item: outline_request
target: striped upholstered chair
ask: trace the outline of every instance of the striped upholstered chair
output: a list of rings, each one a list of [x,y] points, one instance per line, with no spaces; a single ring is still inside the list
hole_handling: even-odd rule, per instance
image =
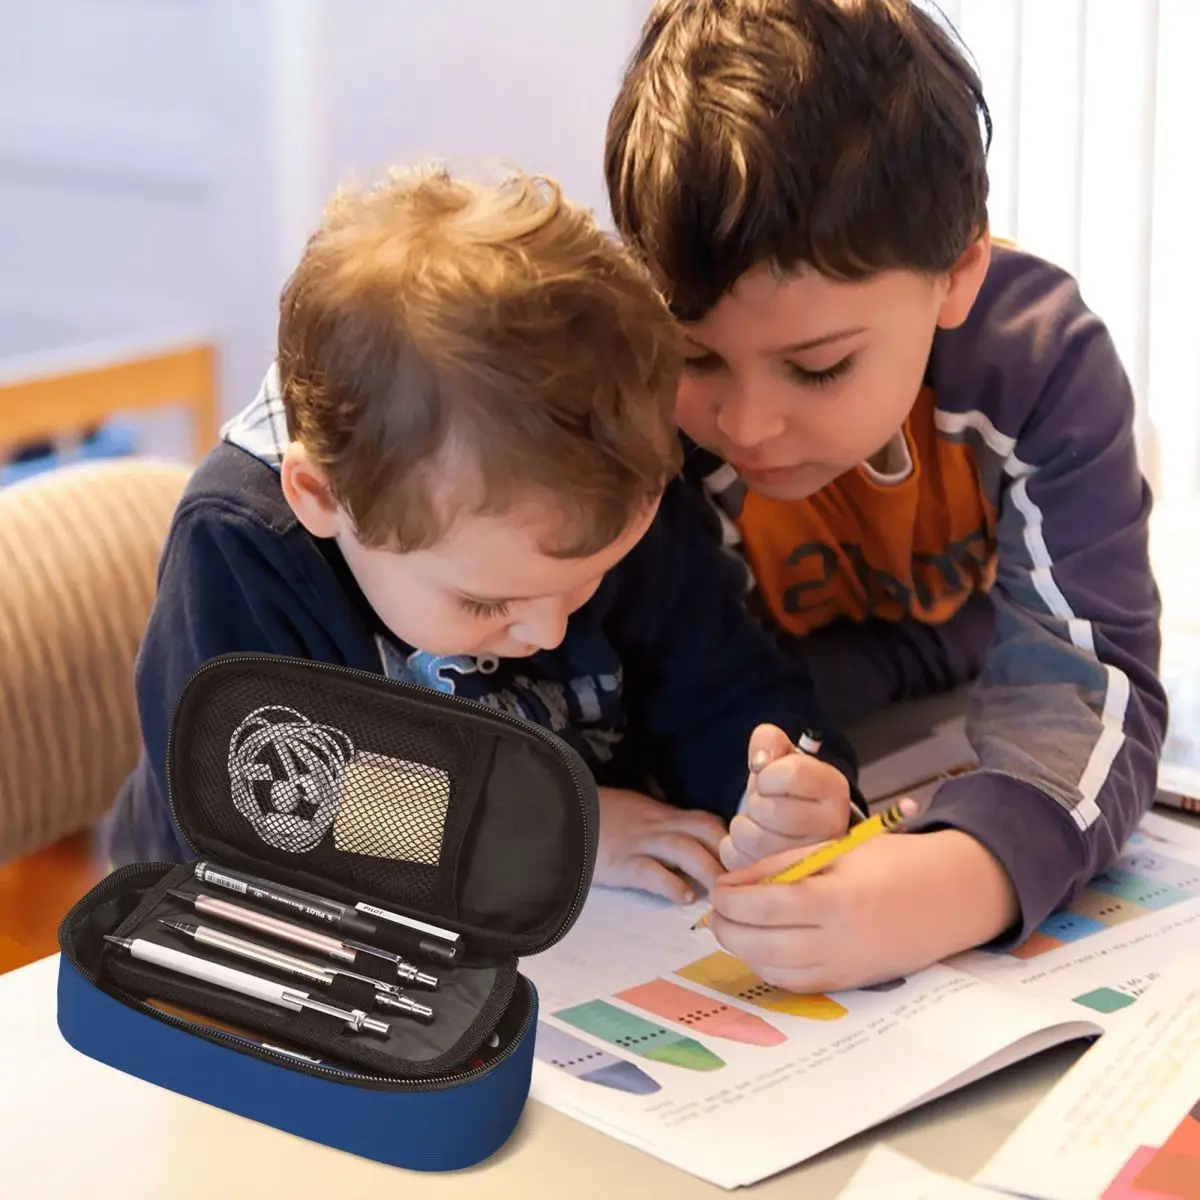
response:
[[[0,864],[90,826],[107,809],[140,750],[133,693],[133,665],[153,597],[157,562],[170,520],[189,473],[186,466],[135,458],[65,467],[0,490]]]

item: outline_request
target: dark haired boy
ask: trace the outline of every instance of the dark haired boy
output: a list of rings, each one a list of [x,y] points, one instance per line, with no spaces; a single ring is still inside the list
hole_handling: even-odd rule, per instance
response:
[[[974,678],[966,724],[982,770],[943,782],[913,834],[880,838],[798,887],[747,887],[798,843],[838,833],[843,819],[815,804],[747,806],[721,848],[728,875],[714,893],[716,936],[773,982],[803,990],[853,985],[909,971],[980,943],[1015,944],[1115,857],[1152,800],[1167,707],[1158,677],[1160,599],[1148,560],[1149,492],[1136,459],[1131,388],[1108,333],[1064,271],[989,237],[986,158],[990,124],[979,81],[953,36],[926,8],[903,0],[662,0],[649,17],[610,118],[605,169],[616,223],[643,255],[685,327],[688,357],[676,412],[694,443],[687,470],[719,507],[757,582],[756,600],[812,670],[828,707],[845,718]]]

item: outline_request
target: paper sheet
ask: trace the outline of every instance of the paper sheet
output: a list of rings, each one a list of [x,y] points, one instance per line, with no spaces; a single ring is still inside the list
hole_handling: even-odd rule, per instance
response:
[[[1200,1200],[1200,959],[1190,958],[1173,965],[1147,992],[1128,1021],[1111,1030],[1078,1061],[976,1177],[978,1182],[1042,1200]]]
[[[1200,824],[1180,822],[1152,813],[1146,817],[1116,867],[1088,885],[1066,911],[1052,915],[1023,945],[1011,953],[974,952],[951,959],[951,965],[1005,988],[1079,1005],[1087,1016],[1107,1028],[1118,1022],[1157,977],[1162,965],[1200,944]],[[963,772],[974,760],[961,718],[937,726],[934,735],[864,767],[860,773],[862,790],[870,801],[901,789],[921,800],[930,797],[941,777]]]
[[[1200,945],[1200,830],[1150,815],[1119,865],[1082,894],[1073,911],[1051,919],[1024,947],[1005,955],[977,952],[884,988],[799,998],[770,988],[719,947],[709,932],[689,929],[706,904],[680,909],[638,893],[594,888],[574,929],[562,943],[522,964],[539,989],[541,1010],[532,1095],[569,1115],[720,1186],[732,1189],[775,1174],[927,1100],[1054,1044],[1121,1026],[1165,964]],[[898,788],[931,795],[939,778],[971,766],[970,750],[960,720],[938,727],[933,738],[863,768],[863,793],[874,800]]]
[[[950,964],[1013,992],[1073,1003],[1107,1029],[1117,1026],[1132,1012],[1136,1001],[1157,978],[1164,966],[1200,947],[1200,828],[1151,813],[1144,820],[1116,867],[1088,885],[1066,911],[1052,915],[1024,944],[1010,953],[973,952],[953,958]]]
[[[681,909],[638,893],[594,888],[573,931],[562,943],[522,964],[539,990],[540,1016],[532,1093],[538,1100],[716,1184],[730,1189],[770,1176],[870,1128],[1020,1042],[1024,1053],[1097,1031],[1096,1025],[1070,1024],[1075,1009],[1004,994],[965,974],[941,966],[884,987],[832,995],[798,996],[769,987],[718,946],[710,931],[691,929],[704,904]]]
[[[885,1146],[874,1148],[849,1183],[838,1196],[838,1200],[979,1200],[986,1197],[996,1200],[996,1193],[932,1170]]]

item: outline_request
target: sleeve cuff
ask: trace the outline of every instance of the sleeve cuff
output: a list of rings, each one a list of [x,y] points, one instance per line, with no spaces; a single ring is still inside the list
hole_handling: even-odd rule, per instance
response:
[[[996,949],[1008,949],[1023,942],[1050,914],[1066,902],[1086,877],[1088,854],[1083,836],[1054,798],[1019,780],[999,772],[977,771],[946,781],[938,790],[926,811],[909,825],[911,833],[955,828],[975,838],[995,856],[1013,883],[1021,913],[1016,923],[990,946]]]

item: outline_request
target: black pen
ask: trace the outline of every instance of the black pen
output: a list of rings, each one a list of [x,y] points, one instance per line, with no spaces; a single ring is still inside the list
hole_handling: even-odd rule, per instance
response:
[[[306,917],[337,930],[363,937],[371,937],[376,933],[376,927],[347,906],[316,895],[254,877],[207,861],[198,861],[194,867],[195,878],[200,882],[245,896],[267,906]]]
[[[425,957],[442,963],[453,964],[462,952],[460,935],[437,926],[359,901],[354,908],[359,912],[371,915],[389,923],[398,934]]]
[[[206,861],[199,861],[193,869],[198,881],[238,893],[268,906],[305,916],[358,938],[373,939],[380,928],[377,921],[367,920],[368,916],[388,922],[394,933],[398,933],[426,958],[446,963],[456,962],[461,950],[461,939],[458,933],[363,902],[352,905],[265,880]]]
[[[167,894],[187,905],[199,913],[250,929],[270,938],[287,942],[341,963],[354,965],[360,952],[391,962],[401,983],[430,990],[437,990],[440,985],[438,977],[423,971],[397,954],[349,939],[340,939],[250,907],[203,893],[193,895],[176,889],[168,889]],[[381,988],[390,989],[396,985],[380,983]]]

